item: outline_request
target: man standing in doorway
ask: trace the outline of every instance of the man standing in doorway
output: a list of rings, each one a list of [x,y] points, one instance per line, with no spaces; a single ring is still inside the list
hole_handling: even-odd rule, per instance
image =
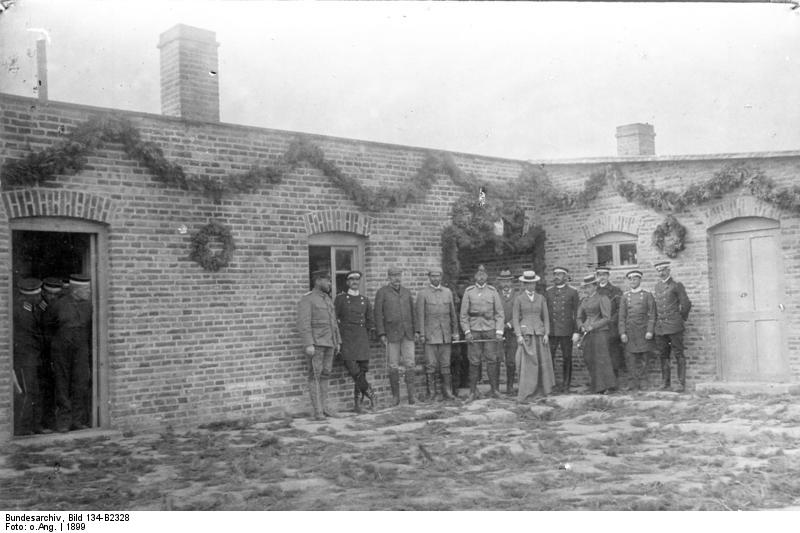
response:
[[[641,288],[642,271],[637,270],[630,270],[626,276],[629,280],[630,290],[624,293],[621,302],[619,316],[619,328],[620,338],[625,348],[627,367],[630,379],[629,388],[635,391],[640,390],[642,378],[646,378],[646,372],[649,355],[653,350],[653,343],[656,314],[656,305],[653,295]]]
[[[513,301],[519,293],[512,286],[513,277],[510,269],[504,268],[500,272],[497,278],[500,288],[500,298],[502,302],[505,322],[503,347],[506,372],[506,395],[512,395],[513,393],[516,371],[519,365],[516,359],[518,345],[515,333],[512,324],[512,317]]]
[[[372,307],[368,298],[360,294],[360,286],[362,275],[360,271],[351,271],[346,275],[347,291],[336,296],[334,306],[342,340],[340,353],[345,367],[354,381],[354,409],[356,413],[361,413],[361,398],[366,396],[369,400],[371,409],[375,407],[375,395],[366,378],[369,367],[369,334],[374,336],[375,330]]]
[[[58,432],[85,429],[90,425],[90,385],[91,381],[90,354],[92,313],[90,277],[74,273],[70,277],[69,292],[49,306],[44,316],[45,329],[51,340],[50,348],[54,369],[56,413],[56,424]]]
[[[41,289],[42,281],[34,278],[28,278],[20,281],[18,285],[19,294],[13,306],[13,364],[15,397],[14,435],[25,435],[45,432],[41,425],[42,411],[39,372],[43,342],[42,326]]]
[[[394,406],[399,405],[400,401],[399,381],[402,368],[404,372],[408,395],[408,401],[410,405],[415,404],[415,343],[419,337],[416,333],[414,305],[413,297],[410,291],[402,285],[402,270],[397,267],[389,267],[388,272],[389,284],[379,289],[376,294],[374,310],[377,333],[382,343],[386,348],[389,368],[389,374]]]
[[[553,272],[554,286],[547,289],[545,293],[548,309],[550,325],[549,348],[554,369],[556,365],[555,361],[558,348],[560,347],[562,358],[562,375],[561,392],[568,393],[571,385],[572,369],[573,334],[578,333],[577,320],[577,312],[580,302],[580,297],[578,291],[567,284],[569,273],[568,269],[561,267],[554,267]]]
[[[618,287],[610,283],[610,269],[603,266],[596,268],[597,286],[597,294],[608,298],[611,303],[611,314],[610,321],[608,325],[608,351],[611,359],[614,375],[619,380],[619,375],[625,371],[625,364],[624,355],[619,336],[618,327],[620,301],[622,294],[622,290]]]
[[[475,284],[470,286],[465,290],[460,311],[460,321],[469,345],[469,379],[470,389],[469,402],[479,398],[477,387],[479,366],[482,362],[486,362],[487,373],[490,381],[491,397],[499,398],[499,344],[503,339],[505,324],[505,319],[502,302],[496,289],[487,283],[488,276],[484,266],[480,264],[475,275]]]
[[[51,340],[48,332],[44,331],[42,351],[42,358],[39,375],[40,379],[40,388],[42,403],[42,426],[50,430],[55,430],[57,426],[55,417],[54,374],[54,368],[50,350]],[[42,314],[58,299],[64,294],[63,289],[64,285],[61,279],[57,277],[47,277],[43,280],[42,289],[42,299],[40,303]]]
[[[332,368],[334,353],[338,352],[341,345],[341,338],[332,301],[329,294],[331,289],[331,274],[326,270],[320,270],[312,273],[313,290],[305,294],[298,303],[297,312],[297,327],[308,364],[309,391],[315,420],[323,420],[327,417],[336,417],[337,413],[327,405],[329,378]]]
[[[441,268],[435,267],[428,270],[429,286],[422,289],[417,295],[416,306],[417,313],[416,322],[419,337],[424,344],[426,360],[426,378],[427,398],[435,400],[438,395],[436,388],[437,373],[442,375],[441,395],[447,400],[453,399],[451,392],[452,385],[450,369],[451,361],[451,342],[459,339],[458,320],[451,291],[441,285],[442,273]]]
[[[685,392],[686,363],[683,340],[684,324],[688,317],[692,305],[687,295],[683,284],[674,280],[671,276],[671,261],[661,261],[654,265],[660,279],[656,284],[654,290],[654,295],[656,306],[656,318],[655,331],[656,349],[660,357],[663,384],[660,390],[671,390],[671,378],[670,355],[673,355],[677,363],[677,369],[679,384],[677,392]]]

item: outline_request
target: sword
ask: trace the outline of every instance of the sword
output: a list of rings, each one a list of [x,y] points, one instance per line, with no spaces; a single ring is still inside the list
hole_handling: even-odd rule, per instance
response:
[[[480,343],[498,342],[504,340],[505,339],[479,339],[477,340],[470,341],[466,340],[461,340],[453,341],[450,343],[454,344],[458,344],[469,343],[473,344]]]

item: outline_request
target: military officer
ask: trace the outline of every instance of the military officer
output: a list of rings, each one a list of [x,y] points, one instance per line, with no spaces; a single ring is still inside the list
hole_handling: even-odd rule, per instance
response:
[[[371,333],[374,337],[375,329],[372,306],[368,298],[360,294],[360,285],[362,277],[362,273],[358,271],[351,271],[346,274],[347,291],[337,295],[334,301],[334,306],[342,341],[340,353],[345,367],[354,381],[354,411],[361,414],[361,398],[365,397],[369,399],[371,408],[375,408],[375,393],[366,378],[369,367],[369,337]]]
[[[479,368],[480,363],[485,361],[491,389],[490,395],[495,398],[499,398],[499,351],[498,342],[492,341],[502,341],[506,322],[501,299],[496,289],[492,286],[487,284],[488,276],[484,266],[480,264],[475,275],[475,284],[470,286],[465,290],[461,305],[460,316],[460,321],[469,345],[468,355],[470,364],[469,371],[470,394],[469,401],[479,398],[477,387]]]
[[[623,294],[620,304],[618,329],[621,341],[624,345],[628,372],[630,377],[629,389],[640,390],[642,377],[646,377],[646,371],[649,354],[653,351],[653,343],[656,314],[656,305],[652,294],[641,288],[642,271],[633,269],[626,274],[631,289]]]
[[[375,299],[375,314],[376,330],[381,341],[386,348],[389,367],[389,375],[394,405],[399,405],[400,401],[399,383],[402,368],[404,372],[409,404],[415,404],[415,343],[419,337],[416,333],[414,305],[413,297],[410,291],[402,285],[402,269],[395,267],[389,267],[388,272],[389,283],[377,291]]]
[[[331,289],[331,276],[328,270],[319,270],[312,273],[313,290],[303,296],[297,305],[297,327],[308,364],[309,389],[315,420],[323,420],[327,417],[336,417],[337,413],[327,404],[329,381],[334,354],[339,351],[341,344],[341,337],[332,300],[329,294]]]
[[[557,350],[560,346],[562,359],[562,376],[561,391],[568,392],[571,386],[572,368],[573,334],[578,333],[577,320],[577,312],[580,302],[580,297],[578,291],[567,283],[569,276],[569,270],[563,267],[557,266],[553,270],[554,285],[545,291],[550,323],[549,348],[554,369]]]
[[[458,389],[468,386],[469,363],[468,356],[468,348],[467,344],[461,343],[459,344],[454,344],[451,350],[451,373],[453,385],[452,393],[457,396]],[[460,312],[461,303],[467,284],[460,282],[456,285],[450,287],[453,295],[456,310]],[[458,324],[460,336],[463,336],[463,331],[459,320]]]
[[[90,365],[90,353],[92,313],[90,277],[74,273],[70,278],[69,292],[49,305],[44,315],[45,330],[50,338],[50,347],[54,370],[56,414],[56,424],[58,432],[65,432],[76,429],[87,429],[89,422],[91,374]]]
[[[19,295],[13,306],[13,353],[14,383],[17,394],[15,400],[14,435],[22,435],[46,432],[41,424],[42,412],[39,371],[43,343],[41,297],[41,280],[34,278],[27,278],[20,281],[18,285]]]
[[[597,293],[602,296],[606,296],[611,303],[611,315],[609,324],[608,339],[609,347],[608,351],[611,358],[614,375],[618,378],[621,373],[625,370],[625,364],[624,355],[619,337],[618,328],[619,309],[622,290],[618,287],[610,283],[610,269],[604,266],[596,267],[597,285]]]
[[[515,381],[516,371],[519,365],[516,359],[517,351],[518,346],[512,323],[512,313],[514,300],[519,293],[512,285],[513,276],[510,269],[503,268],[496,279],[500,287],[500,296],[503,306],[505,324],[504,333],[504,358],[506,370],[506,394],[512,395]]]
[[[455,309],[453,296],[449,288],[441,286],[442,272],[441,268],[435,267],[428,270],[429,285],[418,292],[416,302],[416,320],[417,332],[424,345],[426,360],[426,378],[427,398],[434,399],[438,396],[436,384],[437,374],[441,374],[442,378],[441,394],[445,400],[453,400],[450,368],[451,362],[451,342],[459,339],[458,318]]]
[[[663,385],[661,390],[671,390],[671,380],[670,354],[676,358],[679,383],[678,392],[685,392],[686,363],[683,340],[684,324],[688,317],[692,305],[687,295],[683,284],[674,280],[671,276],[671,261],[662,261],[654,264],[660,278],[654,288],[654,295],[656,306],[655,340],[661,363]]]
[[[44,330],[42,354],[39,376],[40,380],[40,388],[42,403],[42,427],[55,430],[56,426],[55,414],[54,381],[53,363],[50,350],[51,338]],[[40,305],[43,314],[49,306],[64,294],[62,279],[55,277],[47,277],[43,280],[42,289],[42,299]]]

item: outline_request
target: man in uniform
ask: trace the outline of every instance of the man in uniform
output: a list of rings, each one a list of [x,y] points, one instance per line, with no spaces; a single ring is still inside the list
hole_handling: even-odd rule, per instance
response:
[[[470,286],[465,290],[460,311],[460,321],[469,345],[468,355],[470,364],[469,371],[470,394],[469,401],[473,401],[479,397],[477,387],[480,362],[485,361],[491,389],[490,395],[494,398],[499,398],[499,350],[498,343],[503,340],[505,321],[502,301],[496,289],[486,283],[488,278],[485,267],[480,264],[475,275],[475,284]]]
[[[429,285],[418,292],[416,303],[416,322],[418,336],[423,343],[426,359],[426,380],[427,398],[434,400],[438,395],[436,388],[437,373],[442,375],[441,395],[447,400],[453,400],[450,368],[451,362],[451,342],[459,339],[458,320],[451,290],[441,285],[442,273],[441,268],[435,267],[428,270]]]
[[[656,348],[660,358],[663,384],[661,390],[671,390],[671,380],[670,354],[674,355],[677,363],[678,378],[680,383],[678,392],[685,392],[686,363],[683,340],[684,323],[687,319],[692,305],[687,295],[683,284],[674,280],[671,276],[670,261],[661,261],[654,265],[660,278],[654,289],[654,295],[656,306],[656,317],[655,332]]]
[[[554,285],[545,291],[545,296],[547,303],[550,324],[549,347],[554,369],[557,350],[561,347],[562,363],[562,378],[561,391],[567,393],[571,387],[572,369],[573,334],[578,333],[577,320],[577,312],[580,302],[580,297],[578,291],[567,284],[569,273],[568,269],[556,266],[553,270]]]
[[[338,414],[327,404],[328,389],[334,354],[340,350],[341,339],[333,303],[329,294],[331,289],[331,276],[327,270],[320,270],[312,273],[313,290],[305,294],[298,303],[297,312],[297,327],[308,363],[309,388],[315,420],[324,420],[326,416],[334,418]]]
[[[90,277],[74,273],[70,278],[69,292],[48,306],[44,315],[45,329],[51,340],[50,347],[54,370],[56,413],[56,424],[58,432],[66,432],[72,429],[86,429],[90,423],[90,385],[91,381],[90,356],[92,313]]]
[[[43,343],[41,297],[41,280],[33,278],[28,278],[20,281],[18,285],[19,296],[13,307],[13,358],[15,398],[14,435],[25,435],[45,432],[41,425],[42,412],[39,371]]]
[[[410,291],[402,285],[402,269],[395,267],[389,267],[388,272],[389,284],[379,289],[376,294],[374,307],[376,327],[379,338],[386,348],[389,368],[389,375],[394,405],[399,405],[400,401],[399,383],[402,368],[404,372],[408,395],[408,401],[410,405],[415,404],[415,343],[418,338],[415,325],[415,317],[413,297]]]
[[[646,371],[649,354],[653,351],[653,342],[656,317],[656,305],[652,294],[641,288],[642,271],[636,270],[630,270],[626,276],[629,280],[630,290],[624,293],[621,299],[618,328],[621,341],[625,348],[627,367],[630,378],[629,388],[635,391],[640,390],[642,377],[646,378]]]
[[[511,323],[512,319],[512,315],[513,301],[519,293],[516,289],[512,288],[512,283],[513,277],[510,269],[504,268],[500,272],[497,278],[496,278],[500,286],[500,296],[503,306],[505,324],[504,333],[504,341],[503,346],[506,371],[506,394],[512,395],[516,372],[518,366],[516,358],[518,343]]]
[[[356,413],[361,413],[361,398],[366,397],[370,400],[370,407],[375,408],[375,395],[366,378],[369,367],[369,340],[370,334],[374,336],[374,324],[372,306],[368,298],[360,294],[360,286],[362,275],[360,271],[351,271],[346,275],[347,291],[337,295],[334,301],[334,306],[342,340],[340,353],[345,367],[354,381],[354,409]]]
[[[620,341],[618,329],[619,311],[620,301],[622,294],[622,290],[609,282],[610,269],[602,266],[596,268],[596,275],[598,280],[597,293],[602,296],[606,296],[611,301],[611,315],[609,324],[608,339],[608,349],[612,364],[614,375],[619,379],[620,374],[625,371],[625,364],[624,355]]]
[[[49,333],[44,330],[41,362],[39,375],[40,379],[40,390],[42,402],[42,427],[49,429],[56,429],[54,386],[55,388],[53,365],[50,348],[51,340]],[[40,303],[42,314],[59,298],[63,295],[63,281],[57,277],[47,277],[43,280],[42,289],[42,299]]]

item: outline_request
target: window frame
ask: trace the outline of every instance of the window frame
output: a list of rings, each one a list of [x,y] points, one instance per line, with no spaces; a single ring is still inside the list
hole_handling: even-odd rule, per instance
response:
[[[601,246],[612,246],[612,253],[613,265],[604,265],[611,269],[626,269],[638,267],[640,263],[638,240],[638,235],[617,231],[610,231],[596,235],[587,241],[589,252],[590,262],[598,266],[598,252],[597,248]],[[636,255],[636,262],[631,264],[623,264],[620,250],[620,246],[630,244],[635,245]]]
[[[330,248],[331,281],[332,283],[331,292],[331,296],[335,297],[340,289],[347,290],[346,286],[341,288],[337,286],[336,273],[345,273],[351,270],[356,270],[364,272],[364,258],[365,238],[357,234],[345,232],[326,232],[309,236],[307,250],[313,246]],[[336,250],[349,249],[354,251],[351,265],[351,269],[345,270],[336,269]],[[364,288],[365,280],[363,275],[359,287],[360,292],[364,292]]]

